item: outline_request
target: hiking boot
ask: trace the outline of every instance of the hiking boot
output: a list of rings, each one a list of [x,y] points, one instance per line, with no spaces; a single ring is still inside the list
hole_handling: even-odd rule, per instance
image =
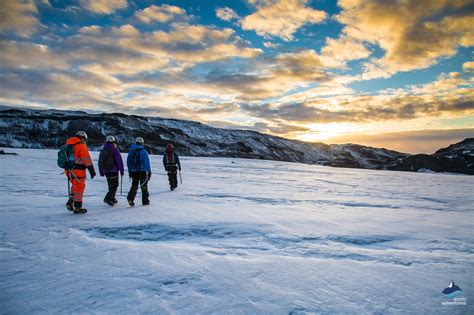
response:
[[[72,211],[74,210],[73,204],[73,200],[71,199],[69,199],[66,204],[66,206],[67,210]]]
[[[115,203],[113,202],[115,201],[104,199],[104,203],[108,204],[110,206],[114,206]]]
[[[74,209],[73,213],[76,214],[83,214],[87,213],[87,209],[83,208],[77,208],[79,209]]]
[[[116,204],[118,203],[118,200],[115,198],[114,197],[113,203]]]
[[[144,205],[149,205],[150,203],[149,199],[148,201],[146,201],[142,202],[142,206],[143,205],[146,206]]]
[[[135,205],[133,200],[129,199],[127,199],[129,205],[132,207]]]

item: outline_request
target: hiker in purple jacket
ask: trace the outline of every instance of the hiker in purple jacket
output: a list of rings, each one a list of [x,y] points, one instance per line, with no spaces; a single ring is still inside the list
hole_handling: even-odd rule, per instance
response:
[[[115,196],[119,184],[118,175],[119,171],[122,177],[124,174],[124,167],[121,155],[117,147],[115,139],[113,136],[106,136],[106,144],[104,144],[103,148],[99,156],[99,168],[100,176],[106,176],[108,185],[108,192],[104,198],[104,202],[111,206],[112,206],[118,202]]]

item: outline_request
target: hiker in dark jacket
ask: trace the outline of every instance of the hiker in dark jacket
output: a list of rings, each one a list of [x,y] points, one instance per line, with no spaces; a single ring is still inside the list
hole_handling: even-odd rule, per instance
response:
[[[104,202],[111,206],[112,206],[118,202],[116,199],[116,193],[119,183],[119,172],[123,177],[124,173],[124,167],[122,158],[120,153],[117,147],[115,139],[113,136],[106,136],[106,144],[104,144],[103,148],[99,156],[99,168],[100,176],[106,176],[108,185],[108,192],[104,198]]]
[[[150,164],[148,152],[143,148],[144,140],[140,137],[136,137],[135,144],[131,144],[127,158],[127,164],[129,175],[132,180],[132,185],[127,197],[128,202],[130,206],[134,206],[134,200],[136,196],[139,184],[140,185],[142,194],[142,205],[149,205],[149,194],[147,184],[150,179],[152,174]]]
[[[168,177],[170,188],[172,191],[176,188],[178,184],[177,179],[177,170],[181,171],[181,167],[178,155],[174,152],[174,149],[172,144],[168,144],[166,148],[166,152],[164,156],[163,157],[163,163],[164,167],[168,174]]]

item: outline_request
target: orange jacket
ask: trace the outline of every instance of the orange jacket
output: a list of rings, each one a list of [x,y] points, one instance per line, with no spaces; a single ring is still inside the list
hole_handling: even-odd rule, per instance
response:
[[[75,164],[78,165],[83,165],[84,169],[93,165],[92,162],[87,146],[83,143],[79,137],[75,136],[70,138],[66,141],[66,144],[73,145],[73,149],[75,160]]]

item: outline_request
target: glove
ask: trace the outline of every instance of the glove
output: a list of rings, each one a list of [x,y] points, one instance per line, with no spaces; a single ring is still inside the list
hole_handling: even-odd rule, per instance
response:
[[[179,171],[181,171],[181,167],[179,166],[178,170],[179,168]]]
[[[121,172],[120,173],[122,177],[124,176],[124,172],[123,171]]]
[[[96,173],[94,168],[92,165],[88,167],[88,169],[92,180],[96,175]]]
[[[148,175],[148,182],[151,178],[152,174],[150,172]]]

